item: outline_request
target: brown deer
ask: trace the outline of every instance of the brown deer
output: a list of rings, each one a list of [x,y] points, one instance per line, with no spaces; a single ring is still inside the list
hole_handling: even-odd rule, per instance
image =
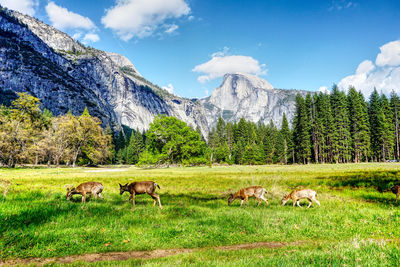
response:
[[[236,199],[241,199],[241,203],[240,205],[241,207],[244,201],[246,206],[249,197],[254,197],[256,198],[258,202],[258,207],[262,202],[261,200],[265,201],[266,205],[268,205],[268,200],[264,197],[264,193],[268,192],[267,191],[266,189],[260,186],[252,186],[250,187],[244,188],[239,190],[239,191],[234,194],[230,194],[228,201],[228,205],[229,205]]]
[[[157,186],[160,190],[160,186],[156,183],[152,181],[139,181],[141,182],[136,182],[130,183],[128,186],[128,183],[124,185],[119,184],[120,188],[120,195],[121,195],[125,192],[129,192],[131,195],[129,199],[130,201],[132,198],[133,206],[135,206],[135,195],[140,194],[144,194],[146,193],[152,197],[154,201],[153,206],[155,205],[157,201],[158,201],[160,209],[162,209],[162,205],[161,204],[159,195],[154,193]]]
[[[300,199],[305,199],[306,197],[309,201],[309,204],[307,208],[309,208],[312,204],[312,202],[316,202],[320,207],[320,204],[318,200],[316,199],[317,193],[314,191],[310,189],[302,189],[300,190],[295,190],[293,191],[289,194],[284,196],[282,200],[282,205],[285,205],[290,199],[293,201],[293,205],[294,207],[297,203],[297,206],[301,207],[299,203]]]
[[[103,190],[103,186],[101,183],[97,182],[86,182],[77,186],[76,188],[74,187],[70,189],[68,187],[67,190],[66,199],[69,200],[71,199],[72,195],[77,194],[83,195],[82,196],[82,203],[85,202],[87,193],[88,194],[90,194],[94,196],[97,201],[97,197],[103,198],[101,194]]]

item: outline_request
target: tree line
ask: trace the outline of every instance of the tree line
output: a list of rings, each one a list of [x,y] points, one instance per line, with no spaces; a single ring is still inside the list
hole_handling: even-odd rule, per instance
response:
[[[18,93],[18,98],[12,101],[10,106],[0,106],[0,165],[13,167],[17,164],[52,164],[56,165],[63,164],[75,166],[78,160],[80,164],[101,164],[108,161],[113,156],[112,147],[112,136],[110,131],[102,129],[100,120],[90,115],[86,108],[80,116],[75,116],[70,112],[61,116],[55,116],[49,111],[45,109],[41,111],[39,99],[32,96],[27,93]]]
[[[346,94],[335,86],[330,94],[320,93],[296,96],[294,118],[290,127],[285,113],[279,129],[272,121],[266,125],[260,122],[256,123],[242,119],[237,122],[225,122],[221,117],[205,139],[199,129],[194,129],[176,118],[159,115],[155,117],[147,132],[141,132],[124,127],[115,134],[110,128],[102,129],[100,119],[91,116],[86,108],[80,116],[74,116],[71,112],[60,116],[55,116],[45,109],[41,112],[39,99],[24,93],[19,93],[18,98],[12,101],[10,106],[0,106],[0,165],[13,167],[17,164],[62,164],[75,166],[77,164],[127,164],[150,165],[175,164],[193,165],[218,163],[237,164],[280,164],[337,163],[400,160],[399,142],[400,138],[400,98],[393,92],[389,97],[374,90],[367,102],[362,93],[351,87]]]
[[[213,161],[240,164],[298,163],[302,164],[315,163],[337,163],[400,160],[399,146],[400,134],[399,130],[400,118],[400,99],[394,92],[390,95],[390,99],[374,90],[367,102],[362,93],[351,87],[347,94],[334,86],[331,94],[318,93],[314,94],[308,94],[305,98],[298,94],[296,98],[296,109],[291,130],[284,113],[280,130],[271,121],[268,125],[258,124],[241,119],[238,123],[225,122],[220,118],[216,126],[210,133],[208,139],[208,145],[212,152]]]

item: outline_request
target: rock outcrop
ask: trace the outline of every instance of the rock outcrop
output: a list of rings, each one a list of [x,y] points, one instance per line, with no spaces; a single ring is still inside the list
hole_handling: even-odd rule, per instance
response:
[[[284,112],[290,122],[293,118],[295,110],[295,98],[298,92],[304,96],[309,92],[305,91],[293,90],[274,89],[273,86],[266,81],[254,75],[239,73],[234,74],[227,74],[225,75],[221,86],[215,89],[210,97],[201,100],[202,104],[205,108],[208,125],[215,125],[219,117],[223,117],[225,121],[238,121],[241,117],[254,122],[260,121],[267,124],[272,120],[276,126],[280,126]]]

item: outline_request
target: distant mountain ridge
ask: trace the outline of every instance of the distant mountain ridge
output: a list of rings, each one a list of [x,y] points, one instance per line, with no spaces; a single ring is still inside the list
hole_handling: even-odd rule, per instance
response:
[[[36,19],[18,12],[0,8],[0,91],[10,91],[17,92],[26,91],[39,98],[44,106],[57,115],[65,113],[69,110],[78,115],[87,107],[92,115],[100,117],[104,125],[109,125],[114,128],[124,125],[142,131],[148,128],[155,115],[164,114],[183,120],[194,128],[198,127],[206,138],[209,131],[216,123],[219,116],[229,121],[237,121],[242,117],[255,122],[260,120],[266,124],[271,120],[279,126],[284,112],[291,119],[294,113],[294,100],[297,93],[305,95],[305,91],[275,89],[266,81],[256,76],[239,73],[225,75],[222,85],[215,89],[211,96],[203,99],[188,99],[171,94],[148,81],[139,72],[129,59],[117,53],[107,52],[84,46],[66,34]]]
[[[309,92],[305,91],[276,89],[266,81],[254,75],[239,73],[233,74],[226,74],[223,79],[222,85],[215,89],[210,97],[200,100],[206,110],[209,125],[215,125],[218,118],[221,117],[228,121],[238,121],[241,117],[254,122],[260,121],[267,125],[272,120],[276,126],[280,126],[284,112],[287,116],[288,120],[291,121],[294,115],[295,109],[295,98],[298,93],[304,96]]]

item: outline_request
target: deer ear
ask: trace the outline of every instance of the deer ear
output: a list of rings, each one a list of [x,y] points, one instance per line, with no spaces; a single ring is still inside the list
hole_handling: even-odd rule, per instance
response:
[[[66,188],[67,192],[69,192],[69,188]]]
[[[127,186],[129,184],[127,183],[124,185]]]
[[[122,186],[119,182],[119,186],[122,187]]]

